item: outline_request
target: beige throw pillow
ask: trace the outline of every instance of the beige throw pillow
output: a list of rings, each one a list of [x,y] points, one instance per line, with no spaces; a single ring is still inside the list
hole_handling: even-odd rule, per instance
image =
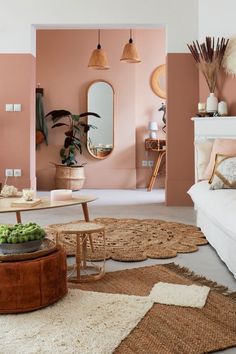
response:
[[[216,155],[217,154],[236,156],[236,139],[215,139],[212,149],[210,160],[205,172],[203,176],[203,179],[210,179],[211,176],[214,168]]]
[[[203,180],[204,178],[204,173],[209,162],[213,145],[214,140],[207,140],[205,141],[199,141],[195,142],[195,161],[196,173],[196,177],[197,181]]]
[[[229,156],[218,154],[216,156],[214,169],[213,172],[211,179],[211,184],[210,188],[211,190],[222,189],[236,189],[236,156]]]

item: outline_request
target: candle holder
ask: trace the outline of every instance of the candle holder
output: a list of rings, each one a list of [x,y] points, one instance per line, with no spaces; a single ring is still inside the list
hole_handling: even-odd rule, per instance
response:
[[[50,197],[51,201],[62,201],[71,200],[72,198],[72,190],[68,189],[59,189],[55,190],[52,190],[50,193]]]

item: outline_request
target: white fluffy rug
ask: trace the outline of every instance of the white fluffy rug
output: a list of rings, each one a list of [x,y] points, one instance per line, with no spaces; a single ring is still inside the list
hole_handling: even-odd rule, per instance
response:
[[[57,354],[61,353],[66,354],[111,354],[120,343],[138,323],[152,306],[154,302],[158,302],[183,306],[202,307],[205,303],[210,288],[192,285],[188,286],[164,283],[156,283],[149,296],[145,297],[116,294],[112,294],[84,291],[76,289],[70,289],[68,294],[64,299],[53,305],[39,311],[23,314],[0,315],[0,354]]]
[[[160,282],[155,284],[152,289],[150,294],[150,298],[155,302],[169,305],[173,305],[189,307],[195,307],[200,308],[204,307],[210,288],[206,286],[188,285],[173,284]]]
[[[66,297],[54,305],[41,310],[25,314],[11,315],[0,315],[0,354],[42,354],[51,353],[76,354],[111,354],[119,344],[130,332],[138,323],[152,306],[153,302],[147,297],[143,297],[115,294],[108,294],[84,291],[75,289],[71,289]]]

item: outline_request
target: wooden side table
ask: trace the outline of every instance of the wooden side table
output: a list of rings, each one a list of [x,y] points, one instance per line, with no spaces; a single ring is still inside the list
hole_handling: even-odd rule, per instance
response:
[[[106,256],[105,243],[105,227],[100,224],[89,222],[77,222],[79,223],[57,224],[56,229],[57,234],[56,241],[58,243],[60,243],[60,238],[64,235],[70,235],[76,237],[76,277],[68,277],[68,281],[76,283],[87,282],[100,279],[104,276],[105,272],[105,260]],[[98,233],[102,234],[103,239],[104,251],[103,266],[91,265],[87,265],[87,242],[89,237],[91,237],[93,233]],[[81,274],[81,270],[90,272],[93,271],[93,273],[87,274]],[[70,269],[75,267],[73,265],[67,268]]]
[[[160,169],[161,163],[163,159],[166,155],[166,140],[156,139],[146,139],[145,142],[145,149],[151,151],[157,152],[157,157],[155,162],[150,180],[148,186],[147,190],[150,191],[151,191],[155,182],[157,176]]]

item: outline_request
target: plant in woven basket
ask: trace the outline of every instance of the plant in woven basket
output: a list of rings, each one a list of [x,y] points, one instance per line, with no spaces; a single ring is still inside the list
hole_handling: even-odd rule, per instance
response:
[[[46,117],[51,116],[53,123],[52,128],[62,127],[66,127],[64,143],[64,147],[60,151],[60,155],[62,164],[68,166],[73,166],[77,165],[76,155],[76,151],[82,152],[82,145],[83,135],[87,133],[90,128],[96,129],[96,126],[89,124],[85,122],[81,121],[81,119],[90,115],[98,118],[102,118],[96,113],[92,112],[86,112],[79,114],[73,114],[66,110],[54,110],[47,113]],[[59,122],[60,120],[66,118],[68,119],[67,122]],[[83,167],[83,164],[78,165]]]
[[[210,37],[206,37],[205,43],[200,44],[197,40],[191,44],[187,45],[196,63],[198,68],[204,76],[210,92],[214,94],[217,82],[217,77],[219,73],[227,46],[229,40],[224,38],[219,38],[216,40]]]

